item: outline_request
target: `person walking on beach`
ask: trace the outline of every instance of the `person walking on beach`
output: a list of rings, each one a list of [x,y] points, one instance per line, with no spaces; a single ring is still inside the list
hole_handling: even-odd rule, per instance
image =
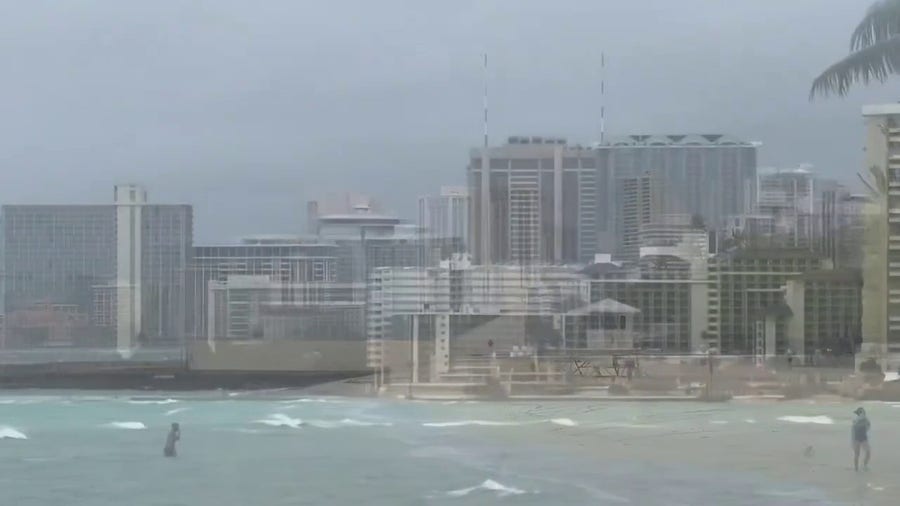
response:
[[[871,424],[867,417],[864,409],[860,407],[853,412],[857,415],[852,424],[852,445],[854,453],[854,467],[857,472],[859,469],[859,460],[861,449],[864,453],[863,469],[867,471],[871,452],[868,437],[868,432],[871,428]]]
[[[164,457],[174,457],[177,455],[176,448],[176,444],[180,439],[180,427],[178,423],[172,423],[170,431],[169,431],[164,449]]]

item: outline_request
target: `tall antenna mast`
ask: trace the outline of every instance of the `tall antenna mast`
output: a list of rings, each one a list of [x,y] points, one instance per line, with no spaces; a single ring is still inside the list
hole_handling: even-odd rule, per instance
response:
[[[600,144],[602,145],[605,140],[605,53],[601,51],[601,65],[600,70],[601,74],[600,107]]]
[[[483,94],[483,112],[484,116],[483,121],[484,125],[484,147],[488,148],[488,57],[487,53],[484,53],[483,66],[484,93]]]

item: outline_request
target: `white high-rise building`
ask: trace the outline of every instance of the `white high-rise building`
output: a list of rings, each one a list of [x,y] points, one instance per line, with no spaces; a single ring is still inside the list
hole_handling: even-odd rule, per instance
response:
[[[867,207],[863,257],[862,348],[857,356],[857,361],[871,358],[882,359],[886,352],[893,354],[900,353],[900,104],[883,104],[863,107],[866,127],[866,155],[864,176],[869,179],[872,198]]]
[[[146,192],[141,186],[129,185],[117,185],[114,190],[114,199],[116,210],[117,265],[116,272],[117,304],[117,348],[121,354],[129,353],[135,346],[142,328],[141,294],[142,266],[141,258],[142,220],[142,210],[147,201]]]
[[[419,197],[418,204],[418,225],[429,237],[442,238],[456,237],[466,240],[468,236],[469,225],[468,218],[469,195],[467,187],[447,186],[442,186],[439,195],[431,195]]]

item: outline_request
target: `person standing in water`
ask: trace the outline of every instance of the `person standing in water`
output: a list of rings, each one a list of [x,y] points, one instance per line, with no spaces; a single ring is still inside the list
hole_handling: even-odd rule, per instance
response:
[[[164,449],[164,457],[174,457],[177,455],[176,448],[176,444],[180,439],[180,427],[178,423],[172,423],[170,431],[169,431]]]
[[[857,472],[859,469],[859,463],[860,451],[864,452],[863,468],[867,471],[871,452],[868,437],[868,432],[871,428],[871,424],[867,417],[864,409],[860,407],[853,412],[857,415],[853,422],[851,431],[852,435],[852,445],[854,453],[854,467]]]

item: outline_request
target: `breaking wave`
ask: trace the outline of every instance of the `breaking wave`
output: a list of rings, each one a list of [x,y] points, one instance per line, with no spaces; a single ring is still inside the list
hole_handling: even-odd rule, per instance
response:
[[[258,423],[274,427],[299,428],[303,425],[303,421],[298,418],[293,418],[281,413],[276,413],[264,419],[256,420],[256,423]]]
[[[25,434],[18,430],[14,428],[7,426],[0,426],[0,439],[8,439],[27,440],[28,438]]]
[[[504,485],[491,479],[487,479],[479,485],[471,487],[448,491],[445,495],[453,497],[463,497],[477,491],[482,491],[493,492],[499,497],[504,497],[514,495],[519,495],[528,493],[524,490],[513,487]]]
[[[815,424],[830,425],[834,423],[833,419],[827,416],[821,415],[819,416],[784,416],[778,417],[778,420],[795,423],[804,423]]]
[[[145,424],[141,422],[137,421],[115,421],[107,424],[104,426],[111,428],[123,429],[132,430],[142,430],[147,428]]]
[[[165,399],[147,399],[133,398],[128,401],[129,404],[138,404],[136,405],[151,404],[160,405],[173,404],[179,402],[178,400],[169,398]]]
[[[437,422],[424,422],[421,426],[436,428],[445,428],[473,426],[499,427],[532,425],[544,423],[550,423],[556,425],[571,427],[579,425],[576,421],[568,418],[556,418],[547,420],[521,421],[502,421],[480,420],[468,420]]]
[[[311,403],[321,403],[338,404],[345,402],[340,400],[335,399],[321,398],[300,398],[298,399],[294,399],[279,401],[283,404],[288,404]]]
[[[460,421],[434,422],[428,422],[422,423],[422,426],[439,428],[450,427],[477,426],[515,426],[524,425],[524,422],[510,422],[498,421],[476,420],[464,420]]]
[[[314,427],[321,428],[354,427],[389,427],[394,425],[390,422],[379,422],[365,421],[348,418],[337,421],[321,420],[312,420],[308,422],[309,425]]]

